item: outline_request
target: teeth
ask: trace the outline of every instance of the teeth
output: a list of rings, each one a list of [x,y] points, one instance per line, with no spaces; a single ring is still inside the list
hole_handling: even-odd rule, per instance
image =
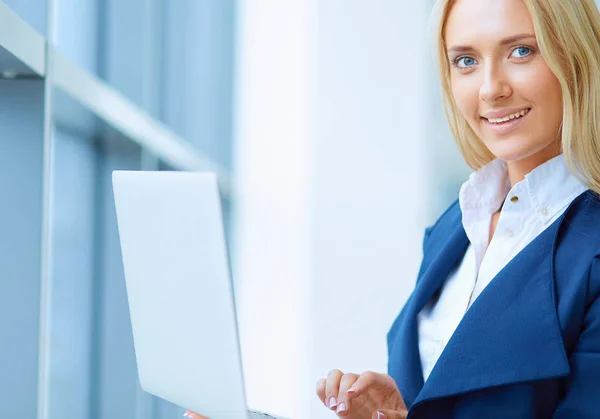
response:
[[[497,124],[501,123],[506,122],[513,119],[517,119],[523,116],[528,113],[528,110],[523,110],[519,112],[509,115],[503,118],[488,118],[488,121],[491,123]]]

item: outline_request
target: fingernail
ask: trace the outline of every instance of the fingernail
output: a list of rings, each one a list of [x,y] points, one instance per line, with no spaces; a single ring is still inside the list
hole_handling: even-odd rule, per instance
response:
[[[337,402],[335,397],[331,397],[330,400],[330,409],[334,409],[337,405]]]
[[[352,393],[356,391],[356,388],[353,386],[347,390],[348,393]]]
[[[377,412],[378,416],[377,415],[378,419],[386,419],[385,413],[384,415],[383,413],[379,411]]]
[[[337,413],[339,413],[344,412],[346,409],[346,405],[343,401],[341,404],[340,402],[339,408],[338,406]]]

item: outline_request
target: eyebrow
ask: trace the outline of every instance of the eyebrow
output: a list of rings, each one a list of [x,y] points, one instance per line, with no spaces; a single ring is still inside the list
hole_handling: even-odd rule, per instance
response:
[[[532,34],[522,33],[524,34],[519,34],[505,38],[500,41],[500,45],[504,45],[512,43],[521,40],[529,38],[537,38]],[[453,46],[446,51],[449,52],[464,52],[471,51],[475,48],[468,46]]]

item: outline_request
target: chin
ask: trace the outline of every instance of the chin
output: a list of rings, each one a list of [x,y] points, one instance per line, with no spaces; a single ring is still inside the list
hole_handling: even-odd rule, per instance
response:
[[[548,144],[536,144],[527,139],[517,137],[513,138],[495,138],[486,140],[485,144],[492,154],[497,158],[506,162],[514,162],[526,159],[544,150],[548,147]]]

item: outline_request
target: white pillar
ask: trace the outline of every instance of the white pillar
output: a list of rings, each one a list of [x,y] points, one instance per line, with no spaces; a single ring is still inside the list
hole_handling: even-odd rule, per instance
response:
[[[295,419],[308,417],[309,387],[307,365],[308,344],[306,328],[307,324],[308,289],[311,283],[309,254],[310,248],[310,150],[314,89],[312,74],[315,56],[312,38],[314,33],[313,1],[292,1],[253,0],[239,3],[237,103],[237,115],[234,166],[237,192],[234,211],[234,228],[233,265],[247,394],[250,407],[282,414]]]
[[[423,228],[428,221],[429,157],[426,127],[431,63],[426,34],[429,5],[425,2],[372,1],[352,0],[296,1],[254,0],[240,3],[238,38],[237,122],[234,166],[236,171],[237,200],[235,220],[234,267],[248,396],[251,406],[297,418],[331,418],[314,394],[314,382],[333,368],[360,373],[365,370],[387,371],[385,334],[413,288],[420,259]]]

